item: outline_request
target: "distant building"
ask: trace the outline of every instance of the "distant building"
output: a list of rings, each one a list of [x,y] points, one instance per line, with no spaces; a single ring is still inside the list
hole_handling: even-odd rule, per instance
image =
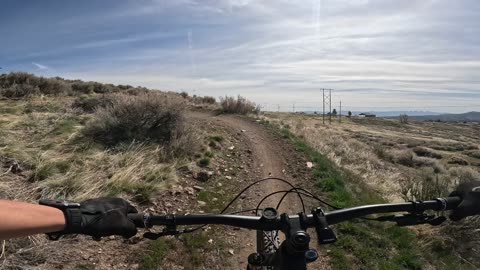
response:
[[[371,118],[375,118],[376,116],[375,114],[367,113],[361,113],[357,116],[362,117]]]

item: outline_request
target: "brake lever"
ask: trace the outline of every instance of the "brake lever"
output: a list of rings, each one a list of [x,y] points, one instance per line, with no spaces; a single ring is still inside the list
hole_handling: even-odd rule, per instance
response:
[[[399,226],[403,227],[406,226],[410,226],[424,224],[428,224],[433,226],[437,226],[441,224],[446,221],[446,217],[442,216],[429,215],[423,214],[405,214],[403,215],[395,215],[378,217],[376,220],[379,221],[386,221],[395,222]]]

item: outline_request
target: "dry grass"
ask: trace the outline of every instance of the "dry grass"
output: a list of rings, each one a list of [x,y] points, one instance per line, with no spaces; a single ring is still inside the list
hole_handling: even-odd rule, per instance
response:
[[[390,201],[401,201],[415,199],[429,199],[448,195],[458,183],[479,179],[480,164],[476,156],[480,146],[478,139],[480,132],[480,124],[421,123],[411,121],[407,124],[402,124],[397,120],[345,118],[341,124],[335,122],[331,125],[323,125],[321,119],[314,116],[279,113],[271,113],[260,117],[264,120],[279,126],[290,126],[293,133],[303,138],[318,151],[326,155],[338,165],[360,176],[374,190]],[[442,254],[442,264],[452,266],[461,262],[463,265],[473,263],[478,269],[480,262],[475,252],[480,246],[477,229],[480,223],[477,218],[457,224],[449,224],[422,240],[435,254]],[[438,255],[434,255],[431,259],[438,260]],[[425,257],[433,255],[426,254],[432,251],[427,250]],[[420,227],[419,232],[424,233],[424,229]]]
[[[26,176],[21,185],[15,185],[13,180],[19,181],[23,177],[8,175],[13,181],[2,181],[2,185],[9,185],[4,192],[8,193],[7,198],[34,201],[40,198],[69,198],[75,200],[107,195],[124,196],[146,202],[150,196],[176,180],[176,166],[178,158],[184,158],[186,149],[195,152],[195,141],[190,133],[183,138],[178,137],[168,145],[152,143],[129,143],[117,146],[114,151],[105,149],[100,145],[93,143],[82,136],[85,121],[91,116],[80,115],[70,109],[71,98],[65,99],[33,99],[13,102],[18,106],[14,113],[0,115],[6,122],[0,133],[0,165],[5,166],[5,160],[15,160],[24,170],[21,174]],[[31,108],[27,114],[17,114],[24,108]],[[13,103],[9,101],[2,101],[2,106],[8,106]]]
[[[57,167],[59,161],[48,159],[48,163],[42,164],[43,168],[47,167],[50,173],[43,179],[39,179],[38,185],[41,189],[41,197],[48,198],[69,198],[77,201],[102,196],[121,196],[130,198],[140,202],[147,202],[153,194],[165,188],[170,184],[176,181],[176,163],[162,163],[165,155],[161,147],[138,145],[131,145],[121,152],[113,153],[106,151],[97,152],[93,155],[84,156],[80,158],[72,157],[69,163],[74,164],[62,174],[52,169]]]
[[[177,181],[177,168],[184,165],[186,151],[196,151],[195,135],[186,129],[183,137],[172,140],[168,146],[154,142],[121,144],[112,149],[106,149],[103,145],[93,142],[82,135],[85,123],[93,118],[95,114],[86,114],[71,107],[75,97],[33,97],[23,100],[0,100],[0,174],[0,196],[5,199],[35,202],[42,198],[57,199],[68,199],[77,201],[100,196],[119,196],[140,204],[148,204],[157,192],[164,191]],[[47,243],[44,236],[38,236],[7,241],[8,260],[3,263],[12,269],[16,267],[34,267],[38,264],[42,264],[47,255],[38,247]],[[21,172],[8,171],[13,160],[23,168]]]

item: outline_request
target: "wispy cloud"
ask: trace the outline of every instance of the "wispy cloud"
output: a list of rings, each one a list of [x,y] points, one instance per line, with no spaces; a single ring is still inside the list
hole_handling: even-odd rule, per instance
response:
[[[319,103],[321,96],[319,88],[335,88],[335,103],[342,98],[344,106],[359,107],[401,106],[415,108],[425,106],[443,106],[444,111],[453,111],[452,102],[461,110],[478,110],[480,83],[478,76],[480,65],[480,23],[478,19],[480,5],[479,1],[416,0],[408,1],[380,0],[358,1],[316,0],[300,4],[291,1],[209,0],[202,1],[188,0],[174,1],[152,0],[124,1],[65,3],[57,6],[50,17],[38,16],[43,8],[39,5],[31,10],[32,19],[27,22],[15,15],[15,7],[5,8],[0,13],[18,30],[10,33],[7,28],[0,29],[0,35],[10,37],[0,52],[0,58],[13,67],[33,71],[46,71],[49,67],[36,63],[30,64],[32,60],[55,66],[56,75],[115,83],[125,83],[163,89],[195,91],[195,93],[215,96],[243,94],[261,103],[281,104],[285,107],[291,107],[291,102]],[[69,10],[89,10],[80,17]],[[55,31],[45,30],[55,25]]]
[[[34,62],[31,63],[38,68],[40,70],[45,70],[49,69],[47,66]]]

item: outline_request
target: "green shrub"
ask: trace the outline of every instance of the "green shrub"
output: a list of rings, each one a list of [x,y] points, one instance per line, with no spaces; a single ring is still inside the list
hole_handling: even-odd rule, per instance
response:
[[[142,142],[150,141],[159,143],[165,145],[170,145],[175,139],[184,136],[185,124],[182,104],[163,95],[158,93],[147,93],[136,96],[115,95],[112,99],[112,104],[97,110],[92,120],[87,125],[83,133],[88,137],[107,146],[114,146],[120,143],[129,143],[133,141]]]
[[[203,158],[198,161],[198,166],[202,167],[206,167],[210,165],[210,158],[206,157],[207,158]]]

